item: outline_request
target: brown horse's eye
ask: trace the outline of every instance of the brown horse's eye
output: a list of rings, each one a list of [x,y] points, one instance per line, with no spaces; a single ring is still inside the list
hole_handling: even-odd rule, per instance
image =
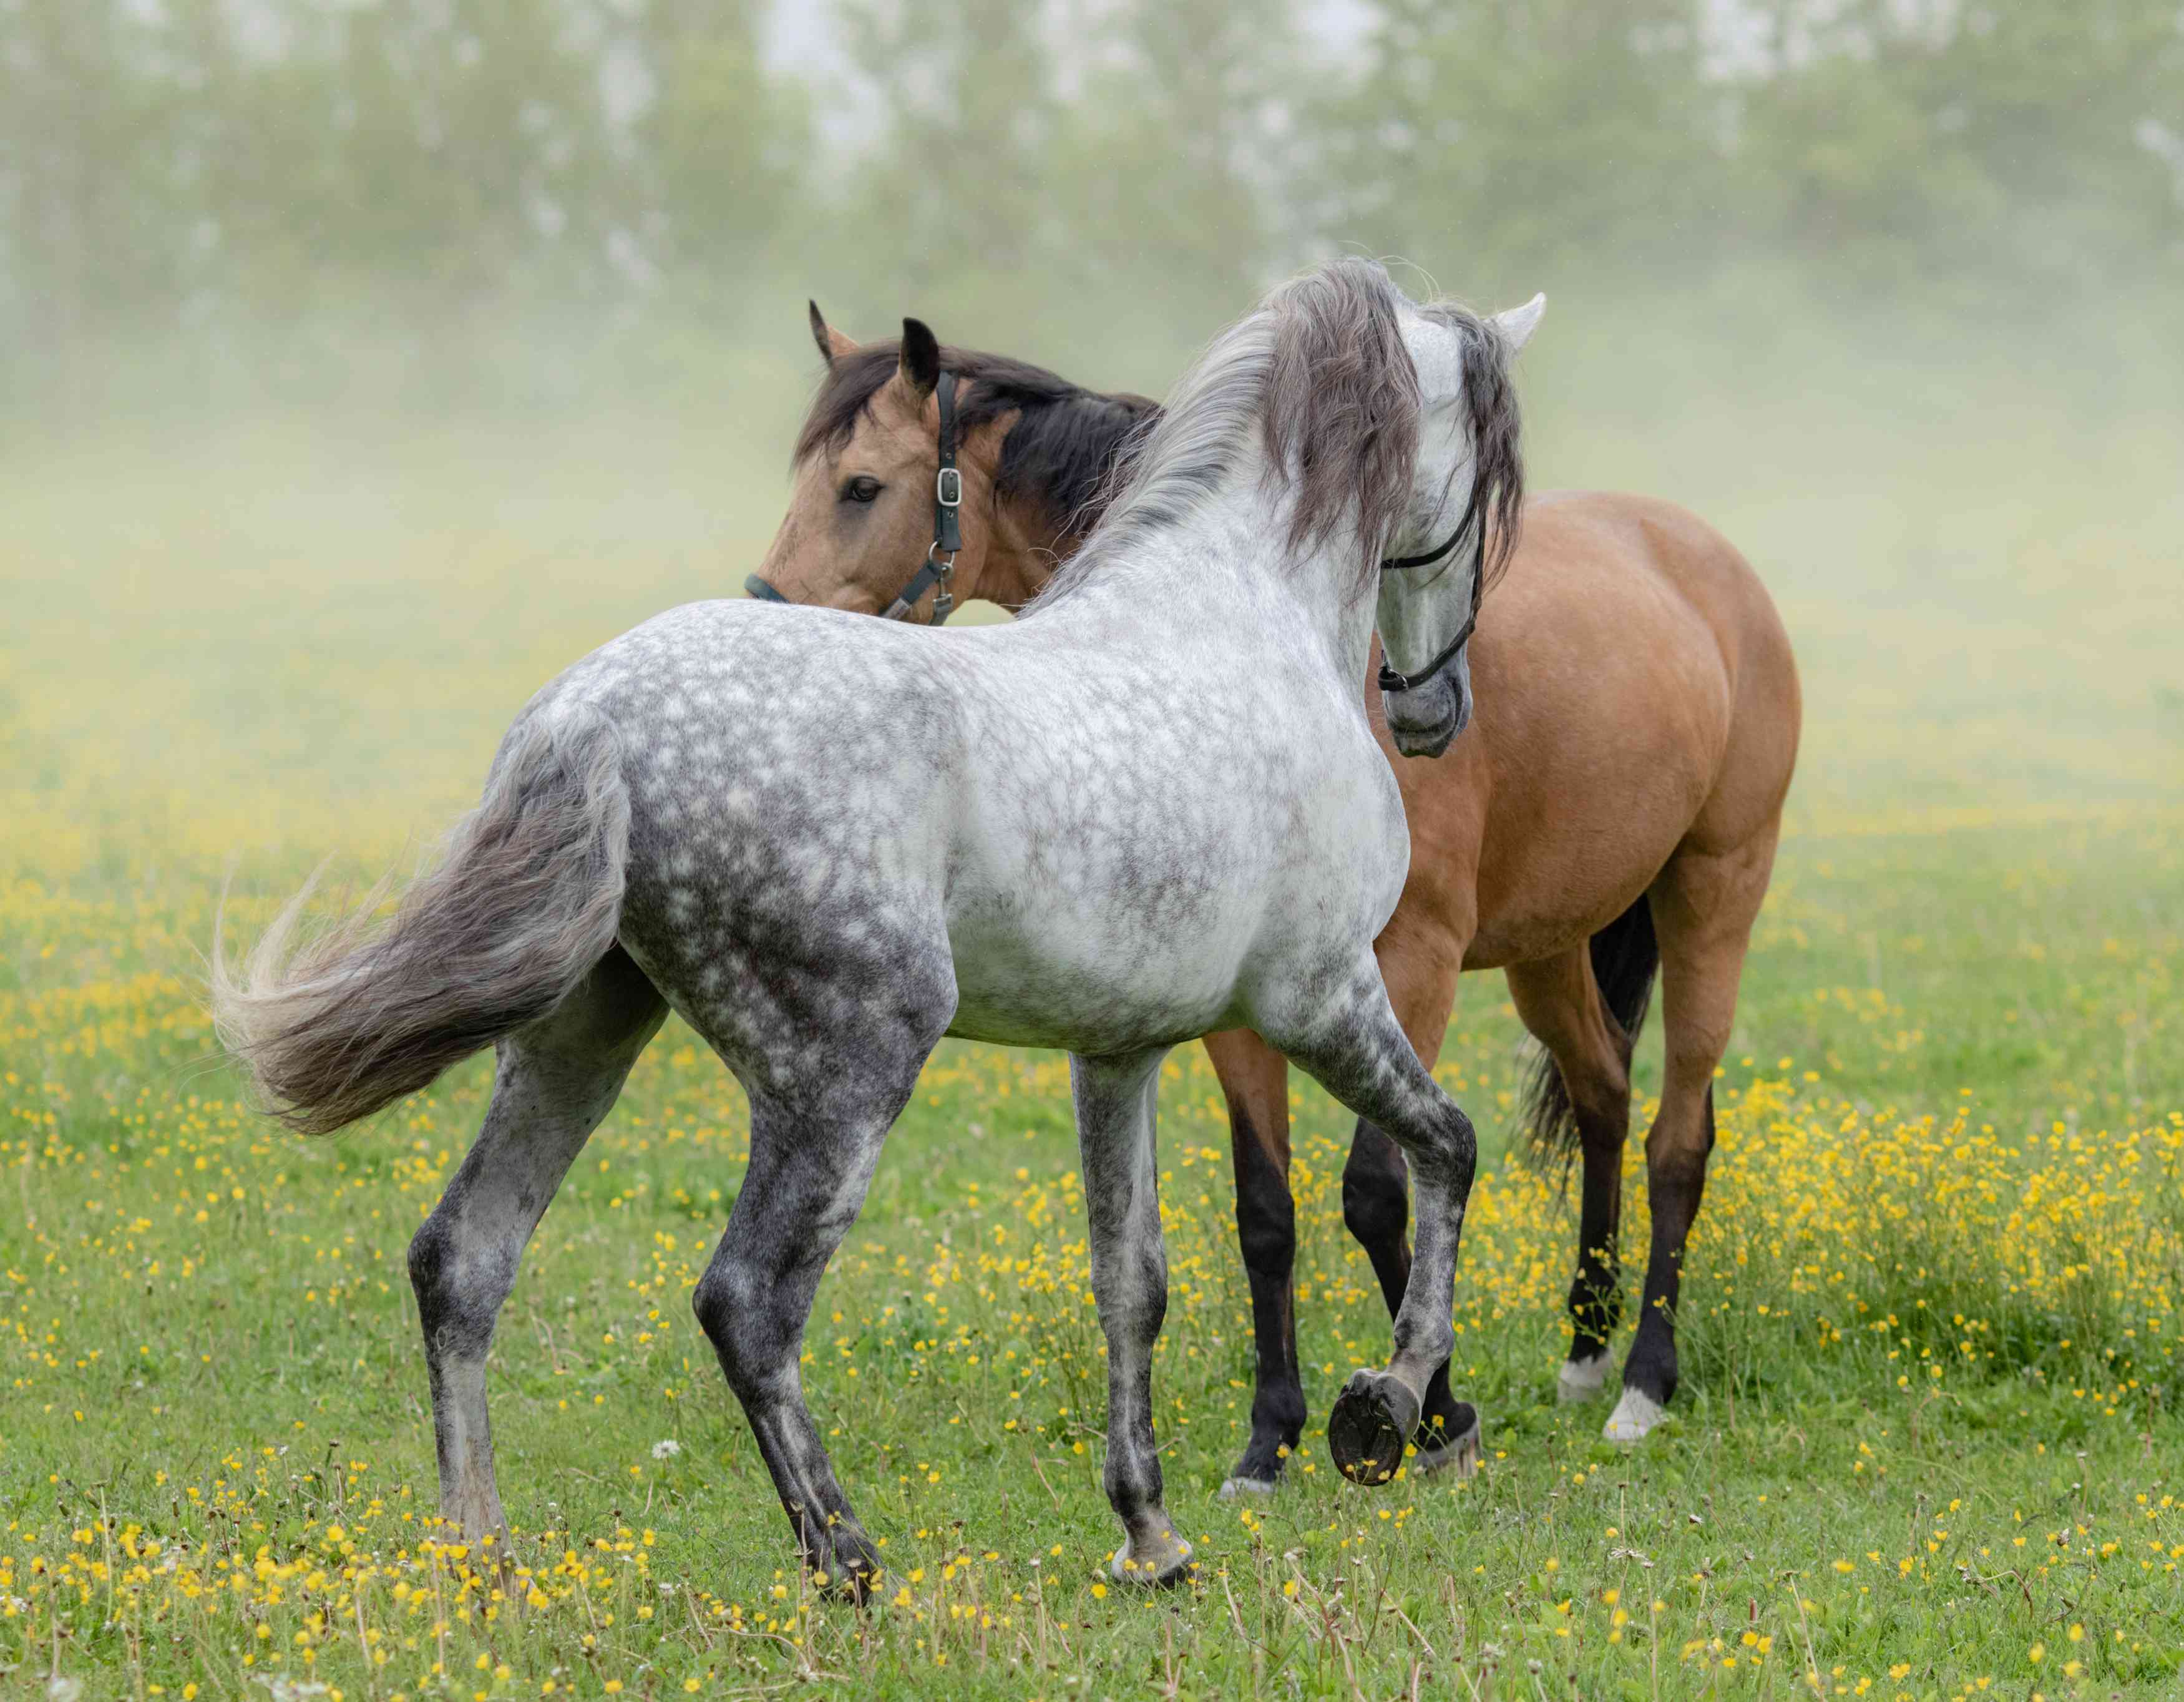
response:
[[[879,482],[867,476],[859,476],[850,480],[842,487],[841,499],[844,501],[867,504],[872,502],[883,488]]]

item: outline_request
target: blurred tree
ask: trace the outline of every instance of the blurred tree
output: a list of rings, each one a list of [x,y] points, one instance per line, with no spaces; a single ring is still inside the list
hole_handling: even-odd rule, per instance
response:
[[[931,315],[968,309],[997,277],[1034,287],[1067,214],[1054,205],[1044,170],[1051,155],[1059,98],[1039,9],[1017,0],[837,0],[847,54],[872,98],[831,211],[838,226],[827,257],[846,274],[849,298],[865,314],[899,315],[905,305]]]
[[[1158,347],[1166,341],[1152,321],[1186,327],[1187,348],[1300,258],[1298,232],[1281,230],[1275,214],[1284,195],[1284,175],[1302,152],[1290,98],[1301,77],[1292,0],[1120,0],[1095,14],[1099,25],[1066,32],[1064,75],[1072,95],[1054,125],[1045,180],[1061,226],[1052,259],[1088,296],[1145,324],[1104,326],[1094,334],[1112,345]]]
[[[2176,281],[2184,230],[2184,179],[2158,143],[2184,127],[2184,17],[2172,0],[2023,0],[2004,6],[1877,0],[1766,0],[1753,11],[1763,25],[1763,58],[1744,83],[1738,163],[1741,190],[1765,243],[1793,264],[1849,289],[1936,290],[1993,299],[2106,291],[2148,281],[2119,276],[2151,267]]]
[[[329,15],[331,101],[305,121],[332,129],[333,194],[308,208],[291,204],[287,216],[309,223],[331,266],[376,276],[417,298],[426,312],[469,315],[505,291],[583,298],[607,283],[604,239],[623,183],[607,147],[595,51],[599,33],[587,8],[514,0],[378,0],[378,4],[337,9]]]
[[[809,95],[794,79],[770,76],[760,59],[755,0],[633,0],[634,14],[622,25],[632,116],[627,141],[646,190],[644,259],[681,301],[705,308],[710,315],[738,308],[754,280],[777,269],[783,233],[798,217],[823,216],[809,201],[817,175]]]
[[[19,370],[40,363],[72,377],[92,343],[130,317],[170,323],[184,292],[181,236],[188,231],[188,198],[173,150],[179,109],[188,92],[163,54],[164,29],[154,11],[120,0],[0,0],[0,296],[14,320],[3,343]]]
[[[1520,7],[1493,0],[1380,0],[1357,76],[1320,96],[1311,112],[1323,147],[1305,166],[1316,185],[1314,218],[1327,237],[1400,255],[1473,291],[1520,298],[1550,278],[1582,278],[1607,265],[1620,273],[1684,266],[1720,216],[1726,94],[1704,76],[1707,0],[1535,0]]]

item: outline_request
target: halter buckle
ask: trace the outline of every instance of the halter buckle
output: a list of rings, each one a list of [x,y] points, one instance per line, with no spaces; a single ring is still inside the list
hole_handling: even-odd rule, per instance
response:
[[[944,509],[957,509],[961,504],[961,481],[960,471],[953,466],[944,466],[939,470],[936,479],[935,497],[937,505]]]

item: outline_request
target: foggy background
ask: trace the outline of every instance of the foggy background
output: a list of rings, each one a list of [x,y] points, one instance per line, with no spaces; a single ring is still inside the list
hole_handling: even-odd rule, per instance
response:
[[[348,842],[426,828],[471,796],[499,731],[536,685],[598,641],[678,600],[735,594],[781,516],[788,443],[816,376],[804,300],[855,336],[888,335],[914,312],[948,341],[1018,354],[1094,386],[1163,393],[1192,350],[1279,277],[1340,249],[1390,257],[1402,282],[1498,308],[1545,289],[1550,311],[1520,370],[1533,484],[1624,487],[1686,502],[1744,547],[1782,602],[1807,677],[1809,729],[1791,825],[2028,819],[2184,801],[2184,11],[2175,0],[1140,0],[1028,5],[1013,0],[0,0],[0,735],[9,805],[92,859],[117,819],[245,845],[281,841],[304,799],[337,795]]]

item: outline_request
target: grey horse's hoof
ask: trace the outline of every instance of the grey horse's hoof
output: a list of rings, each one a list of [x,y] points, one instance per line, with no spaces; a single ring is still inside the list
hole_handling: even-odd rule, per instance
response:
[[[805,1558],[806,1573],[814,1589],[822,1599],[862,1606],[880,1593],[886,1576],[875,1547],[860,1531],[838,1526],[827,1532],[826,1548]]]
[[[1191,1567],[1192,1545],[1171,1531],[1152,1534],[1144,1541],[1128,1543],[1111,1558],[1110,1575],[1118,1582],[1148,1588],[1172,1586],[1182,1581]]]
[[[1390,1481],[1404,1464],[1405,1448],[1418,1421],[1420,1402],[1400,1381],[1384,1371],[1360,1370],[1354,1374],[1335,1402],[1328,1423],[1329,1445],[1338,1469],[1352,1482],[1377,1486]]]

